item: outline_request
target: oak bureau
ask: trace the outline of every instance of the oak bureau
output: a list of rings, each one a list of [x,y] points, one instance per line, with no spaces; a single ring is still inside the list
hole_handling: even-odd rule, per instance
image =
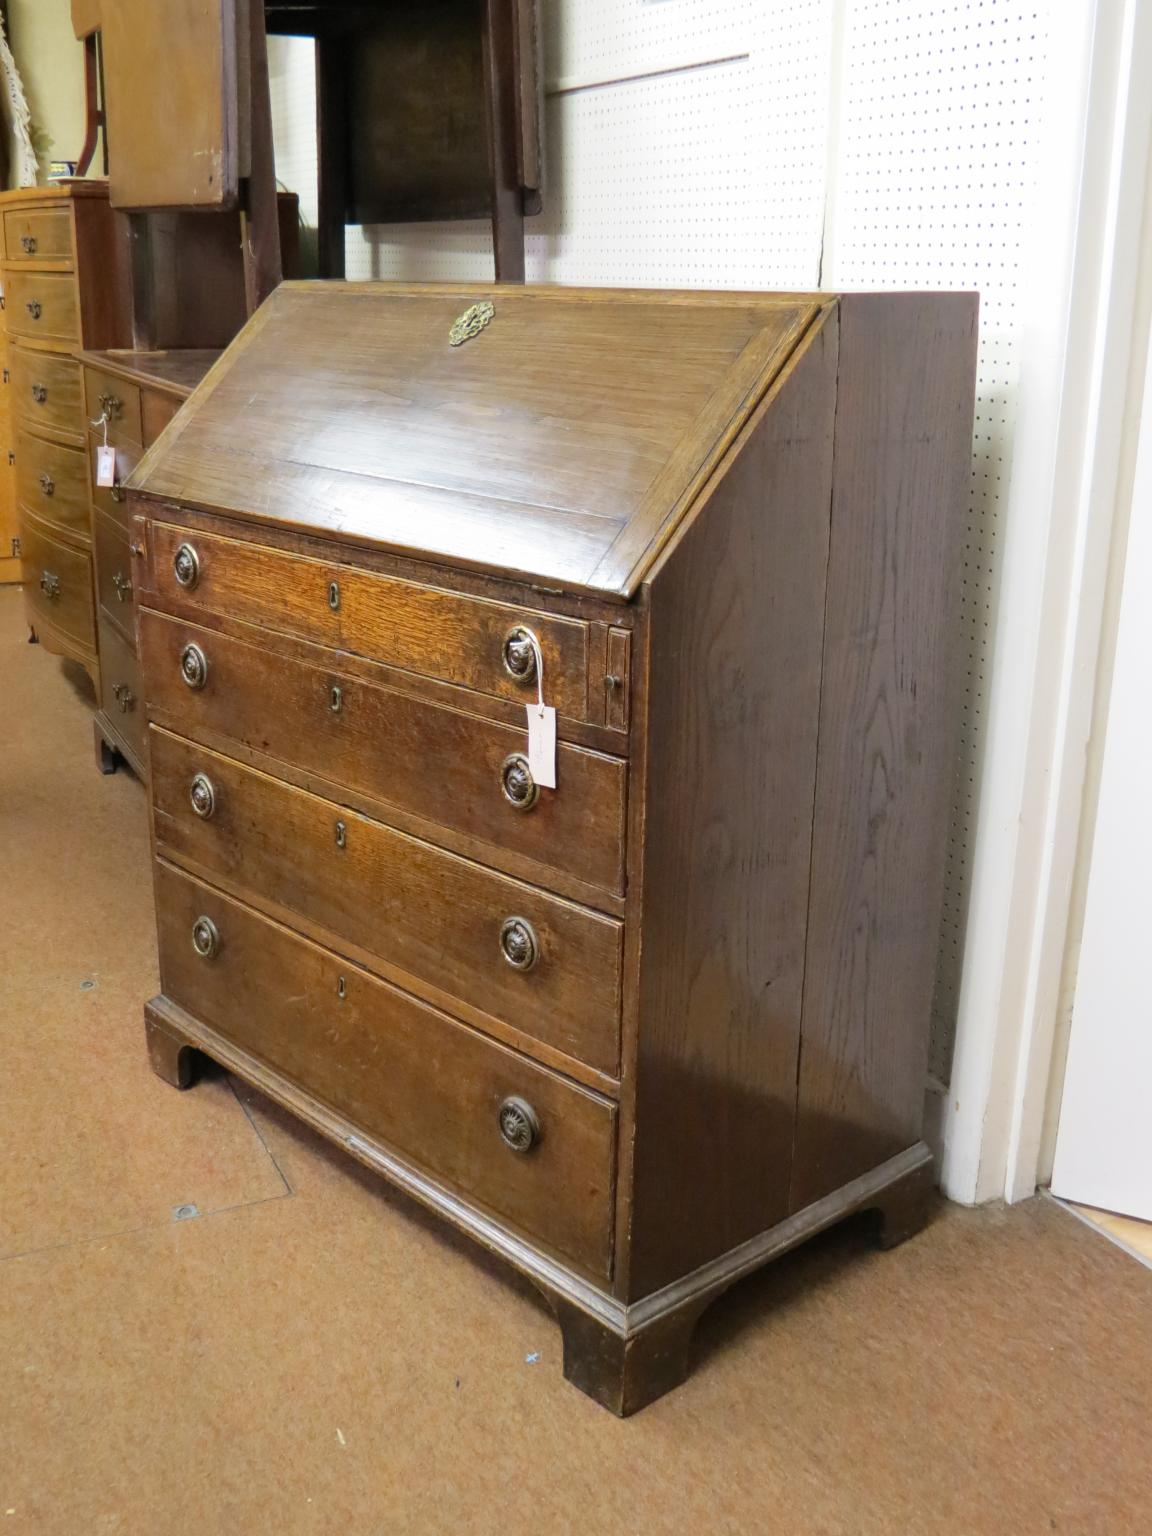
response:
[[[957,716],[956,623],[971,443],[977,308],[974,295],[753,294],[288,283],[270,298],[141,461],[128,483],[148,731],[162,993],[145,1010],[151,1062],[171,1084],[189,1086],[199,1052],[223,1063],[531,1278],[556,1309],[569,1380],[618,1413],[633,1412],[683,1379],[695,1320],[734,1281],[845,1215],[873,1211],[885,1245],[912,1233],[928,1216],[934,1175],[921,1124]]]

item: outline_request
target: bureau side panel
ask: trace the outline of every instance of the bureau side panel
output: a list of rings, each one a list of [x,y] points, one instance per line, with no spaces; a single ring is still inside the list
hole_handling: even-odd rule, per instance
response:
[[[920,1139],[931,1003],[942,901],[945,850],[957,744],[956,663],[964,512],[969,489],[977,314],[976,295],[846,296],[841,302],[841,340],[824,671],[792,1209],[801,1209]]]
[[[831,486],[837,334],[832,309],[765,406],[699,513],[651,579],[641,946],[634,1093],[633,1197],[628,1295],[646,1295],[775,1223],[786,1213],[793,1128],[815,768],[825,579]]]

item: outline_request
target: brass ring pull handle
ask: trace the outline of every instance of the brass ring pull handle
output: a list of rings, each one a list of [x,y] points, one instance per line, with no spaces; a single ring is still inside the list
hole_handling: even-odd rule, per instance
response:
[[[47,401],[48,392],[47,387],[41,383],[33,383],[31,386],[31,393],[35,402],[39,404],[43,404]]]
[[[194,548],[189,543],[181,543],[173,558],[173,567],[175,578],[178,584],[187,590],[191,590],[196,587],[200,576],[200,568],[198,556]]]
[[[60,580],[58,575],[48,570],[43,570],[39,584],[42,591],[46,597],[52,600],[58,599],[60,595]]]
[[[122,413],[122,400],[114,394],[101,394],[98,400],[102,413],[110,421],[114,420]]]
[[[21,246],[25,253],[30,255],[36,253],[38,244],[36,237],[29,235],[25,235],[21,237]]]
[[[500,933],[500,946],[503,957],[512,968],[522,972],[530,971],[537,963],[539,956],[539,944],[534,928],[526,919],[513,916],[504,919]]]
[[[538,800],[539,789],[532,775],[527,757],[516,752],[505,759],[501,769],[501,787],[506,800],[515,808],[522,811],[531,810]]]
[[[27,313],[34,320],[40,320],[42,313],[42,307],[40,301],[34,299],[27,301],[26,306]]]
[[[520,1154],[528,1154],[538,1142],[540,1137],[539,1121],[531,1105],[524,1099],[514,1096],[505,1099],[500,1106],[498,1114],[499,1131],[504,1142],[513,1151]]]
[[[47,497],[53,497],[55,490],[55,482],[47,472],[43,472],[39,477],[39,481],[43,494]]]
[[[215,791],[212,782],[204,773],[198,773],[192,780],[189,791],[190,803],[195,814],[202,819],[207,820],[213,816],[216,805]]]
[[[206,656],[199,646],[190,643],[183,650],[180,661],[181,673],[184,682],[192,690],[201,690],[205,685],[208,673],[208,664]]]
[[[219,931],[211,918],[201,915],[194,924],[192,931],[192,940],[195,951],[201,958],[212,959],[218,954],[221,946]]]
[[[130,600],[132,595],[133,589],[132,581],[121,573],[117,571],[111,579],[116,590],[118,600],[122,602]]]
[[[136,700],[128,684],[112,684],[112,691],[122,713],[128,713],[134,708]]]
[[[516,626],[505,636],[502,654],[505,671],[517,682],[529,685],[537,680],[536,649],[539,643],[531,631],[523,626]]]

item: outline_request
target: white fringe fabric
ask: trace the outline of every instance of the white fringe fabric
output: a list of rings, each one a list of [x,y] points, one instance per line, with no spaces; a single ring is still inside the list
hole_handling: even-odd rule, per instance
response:
[[[21,79],[5,33],[2,19],[0,19],[0,112],[9,138],[10,184],[15,187],[34,186],[38,178],[38,160],[32,143],[30,113]]]

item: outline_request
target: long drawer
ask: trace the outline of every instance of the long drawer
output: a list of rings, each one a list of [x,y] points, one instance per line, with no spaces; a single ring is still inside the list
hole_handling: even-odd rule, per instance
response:
[[[9,351],[13,393],[20,420],[34,428],[77,434],[82,428],[80,417],[82,394],[79,364],[67,355],[13,345]]]
[[[446,852],[163,731],[154,731],[152,744],[153,806],[157,846],[169,856],[265,896],[321,928],[325,943],[349,943],[377,958],[393,979],[415,981],[474,1007],[612,1076],[617,1074],[621,978],[621,927],[620,923]]]
[[[536,788],[527,774],[526,732],[340,673],[337,655],[330,670],[144,609],[137,618],[148,703],[161,721],[196,739],[211,732],[394,806],[411,815],[485,843],[484,861],[500,867],[508,850],[591,885],[617,892],[623,888],[626,765],[617,759],[561,742],[557,751],[557,790]]]
[[[95,652],[96,641],[91,562],[89,555],[56,539],[50,529],[26,513],[21,516],[22,553],[25,573],[25,591],[34,621],[40,621],[70,637],[88,652]]]
[[[87,542],[91,538],[87,474],[84,449],[57,444],[21,428],[17,434],[16,461],[18,494],[23,505],[43,519]]]
[[[140,762],[144,761],[147,750],[147,726],[137,658],[123,636],[101,613],[99,621],[99,644],[101,683],[101,702],[104,713]]]
[[[280,1073],[373,1138],[378,1138],[453,1187],[599,1276],[610,1274],[616,1114],[612,1104],[483,1036],[160,861],[156,876],[161,977],[165,996]]]
[[[536,636],[543,656],[545,699],[569,719],[584,720],[588,712],[588,626],[583,622],[403,581],[331,562],[287,554],[262,546],[156,523],[152,536],[157,590],[165,601],[175,600],[357,654],[439,680],[525,703],[536,697],[535,663],[522,635],[528,629]]]
[[[7,275],[5,298],[5,311],[8,331],[11,335],[60,343],[76,343],[80,337],[75,277],[70,273],[54,273],[10,270]]]

